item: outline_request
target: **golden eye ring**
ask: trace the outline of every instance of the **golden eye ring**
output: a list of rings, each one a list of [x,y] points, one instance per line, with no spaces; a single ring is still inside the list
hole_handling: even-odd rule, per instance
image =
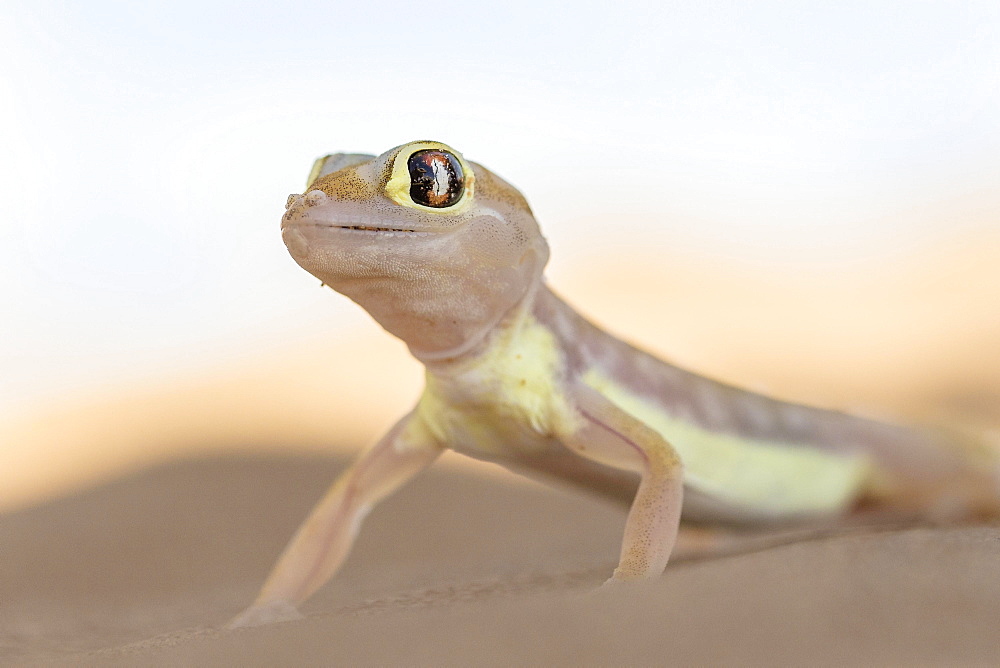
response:
[[[386,195],[398,204],[428,212],[454,214],[467,208],[473,195],[474,174],[471,168],[458,152],[439,142],[411,142],[401,147],[393,159],[390,175],[385,187]]]

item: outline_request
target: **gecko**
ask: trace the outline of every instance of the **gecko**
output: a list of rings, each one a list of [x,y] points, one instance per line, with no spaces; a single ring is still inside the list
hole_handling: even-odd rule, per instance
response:
[[[346,558],[363,520],[374,506],[449,449],[532,476],[565,480],[588,488],[631,495],[619,560],[608,583],[639,581],[661,575],[676,542],[680,522],[752,527],[843,518],[868,508],[955,520],[1000,516],[1000,456],[982,444],[960,444],[933,432],[774,399],[691,373],[630,345],[589,322],[547,286],[543,273],[550,251],[524,195],[500,177],[441,142],[416,140],[378,155],[337,153],[316,160],[304,193],[289,196],[281,225],[283,240],[294,261],[324,284],[361,305],[386,331],[402,340],[425,368],[425,387],[415,406],[338,478],[291,539],[251,606],[229,623],[232,628],[295,619],[299,605],[332,577]]]

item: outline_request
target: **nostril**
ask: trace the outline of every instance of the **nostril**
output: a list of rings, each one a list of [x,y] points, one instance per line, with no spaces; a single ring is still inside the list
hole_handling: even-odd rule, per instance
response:
[[[312,190],[305,194],[304,198],[307,205],[313,206],[322,203],[328,199],[327,195],[323,191],[317,190]]]

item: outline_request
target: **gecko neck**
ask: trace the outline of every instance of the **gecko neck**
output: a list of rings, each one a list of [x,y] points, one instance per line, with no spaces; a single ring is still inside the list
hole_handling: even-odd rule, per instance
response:
[[[547,291],[542,280],[535,280],[522,298],[503,314],[496,323],[485,327],[475,336],[468,339],[459,346],[447,351],[422,352],[410,347],[411,354],[426,367],[428,371],[438,374],[445,374],[481,356],[500,339],[507,338],[522,325],[532,312],[537,298],[542,292]]]

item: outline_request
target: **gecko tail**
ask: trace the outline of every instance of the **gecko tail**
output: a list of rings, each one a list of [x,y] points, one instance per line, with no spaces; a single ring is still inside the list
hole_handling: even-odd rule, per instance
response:
[[[982,434],[982,437],[985,445],[989,450],[993,458],[992,473],[994,491],[1000,507],[1000,426],[985,430]],[[1000,511],[997,515],[1000,516]]]
[[[917,504],[925,509],[924,518],[934,523],[945,525],[979,521],[1000,521],[1000,428],[964,425],[952,425],[938,434],[943,437],[941,444],[954,455],[951,461],[955,467],[922,489],[918,486],[914,491]]]
[[[979,454],[986,473],[988,491],[984,495],[981,516],[993,520],[1000,519],[1000,426],[976,430],[976,440],[979,446]]]

